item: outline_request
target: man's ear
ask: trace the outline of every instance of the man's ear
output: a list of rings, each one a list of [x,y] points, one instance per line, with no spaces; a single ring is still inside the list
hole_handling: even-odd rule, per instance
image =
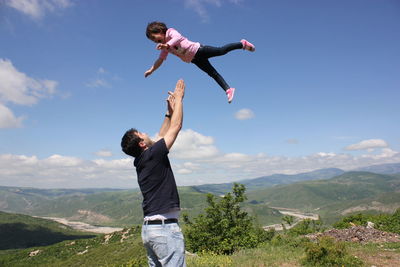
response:
[[[141,148],[145,148],[146,146],[145,142],[144,141],[140,141],[139,144],[139,145]]]

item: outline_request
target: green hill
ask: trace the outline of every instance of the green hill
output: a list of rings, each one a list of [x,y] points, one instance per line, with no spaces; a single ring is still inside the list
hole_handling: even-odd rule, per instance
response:
[[[147,266],[146,254],[140,236],[140,227],[136,226],[113,234],[99,235],[91,238],[71,240],[67,240],[50,245],[38,246],[22,249],[0,249],[0,266],[11,266],[15,267],[30,266],[50,267],[101,266]],[[258,248],[242,250],[238,251],[231,255],[212,255],[208,254],[190,255],[186,257],[188,266],[230,266],[234,267],[249,266],[300,266],[305,256],[305,244],[303,239],[282,235],[271,242],[267,242]],[[345,244],[350,254],[364,261],[365,266],[382,266],[397,266],[400,250],[400,245],[396,243],[368,244],[350,244]],[[30,220],[24,216],[23,220]],[[4,218],[3,213],[0,218]],[[14,233],[7,234],[12,236]]]
[[[76,197],[104,192],[114,191],[122,191],[118,189],[42,189],[32,188],[12,187],[8,187],[0,186],[0,210],[5,211],[26,214],[30,214],[42,206],[42,204],[55,199],[63,197]]]
[[[51,267],[58,266],[124,266],[146,266],[146,256],[144,247],[143,247],[140,235],[140,228],[134,227],[116,233],[105,235],[99,235],[91,238],[71,240],[64,241],[50,245],[33,247],[24,249],[16,249],[0,250],[0,266],[47,266]]]
[[[251,179],[241,180],[236,182],[246,186],[247,193],[248,192],[278,185],[289,184],[297,182],[309,180],[313,180],[328,179],[333,177],[344,173],[344,171],[340,169],[334,168],[330,168],[326,169],[322,169],[310,172],[303,173],[291,175],[281,174],[277,174]],[[209,192],[218,195],[224,194],[231,191],[234,183],[223,183],[221,184],[209,184],[205,185],[195,186],[195,188],[201,192]]]
[[[6,212],[0,212],[0,250],[24,248],[36,246],[42,246],[49,245],[66,240],[70,240],[81,239],[95,236],[96,235],[76,231],[64,225],[52,221],[25,215],[5,213]]]
[[[138,189],[130,190],[118,190],[114,191],[108,190],[72,190],[68,192],[61,190],[50,190],[26,188],[16,188],[0,187],[0,210],[11,212],[44,217],[61,217],[92,224],[108,226],[129,226],[133,224],[141,224],[143,218],[141,206],[142,196]],[[191,215],[196,215],[206,206],[206,194],[199,192],[191,187],[179,187],[182,209]]]
[[[264,188],[261,186],[262,180],[251,180],[253,190],[245,190],[249,200],[243,205],[246,211],[257,218],[260,224],[280,223],[282,216],[274,207],[281,207],[300,210],[319,214],[325,218],[335,218],[339,215],[358,210],[392,212],[398,207],[399,175],[387,175],[364,172],[348,172],[332,178],[323,180],[309,180],[295,183]],[[142,211],[141,206],[142,196],[139,190],[118,190],[114,191],[106,190],[47,190],[27,188],[12,188],[0,187],[0,210],[44,217],[60,217],[75,221],[80,221],[95,225],[108,226],[128,227],[134,224],[142,224]],[[179,187],[182,210],[192,216],[199,214],[206,205],[206,194],[204,188],[194,187]],[[308,174],[293,175],[290,179],[309,179],[313,177],[329,176],[341,171],[336,169],[324,169],[326,170],[312,173],[316,176]],[[363,203],[369,203],[369,209]],[[255,187],[262,188],[254,191]]]
[[[56,190],[36,190],[29,188],[10,188],[2,187],[0,197],[0,210],[37,216],[46,217],[57,217],[66,218],[73,221],[80,221],[95,225],[110,226],[128,227],[134,224],[141,224],[143,219],[141,206],[142,196],[138,190],[99,191],[73,190],[67,193],[63,191],[59,193],[55,193]],[[179,187],[182,211],[188,213],[191,217],[196,215],[203,211],[206,206],[206,194],[198,190],[194,187]],[[279,212],[264,206],[256,205],[256,203],[248,203],[245,208],[250,214],[256,216],[261,224],[267,224],[279,222],[282,216]]]
[[[364,172],[349,172],[330,179],[301,182],[288,185],[281,185],[261,190],[249,192],[248,195],[249,201],[254,201],[261,202],[265,205],[271,207],[281,207],[298,209],[307,212],[319,213],[321,216],[334,217],[351,210],[352,207],[356,212],[356,208],[363,203],[379,203],[382,211],[386,207],[388,212],[393,212],[395,208],[400,206],[399,196],[400,184],[400,175],[387,175]]]

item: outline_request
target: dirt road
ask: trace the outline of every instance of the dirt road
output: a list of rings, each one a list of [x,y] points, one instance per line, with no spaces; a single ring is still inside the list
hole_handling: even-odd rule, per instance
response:
[[[318,214],[308,213],[303,213],[299,211],[290,209],[285,209],[273,207],[270,208],[273,208],[278,209],[279,212],[284,215],[292,216],[296,218],[294,223],[291,225],[284,224],[286,229],[290,229],[303,220],[308,219],[314,220],[318,220],[319,216]],[[276,231],[280,231],[284,230],[282,224],[273,224],[271,225],[263,226],[264,230],[268,230],[272,228],[276,230]]]
[[[70,221],[64,218],[50,217],[40,217],[42,218],[52,220],[68,226],[74,229],[87,232],[102,233],[107,234],[112,233],[117,231],[121,231],[124,229],[122,228],[111,227],[95,226],[86,223],[74,221]]]

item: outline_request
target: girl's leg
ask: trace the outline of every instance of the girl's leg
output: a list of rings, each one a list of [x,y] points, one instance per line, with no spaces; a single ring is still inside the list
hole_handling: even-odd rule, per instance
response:
[[[195,58],[201,59],[224,55],[233,50],[239,49],[243,49],[243,44],[242,42],[238,42],[236,43],[232,43],[221,47],[205,46],[201,46],[197,52],[195,56]]]
[[[192,64],[193,63],[199,68],[205,72],[217,82],[224,91],[228,90],[230,87],[223,78],[210,63],[208,59],[206,58],[202,58],[200,59],[196,59],[192,60]]]

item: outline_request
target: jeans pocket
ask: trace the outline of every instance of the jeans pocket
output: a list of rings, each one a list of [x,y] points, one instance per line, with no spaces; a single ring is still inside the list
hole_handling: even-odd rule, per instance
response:
[[[165,236],[159,236],[155,237],[152,237],[148,242],[153,251],[157,256],[160,260],[168,255],[168,246],[167,237]]]

